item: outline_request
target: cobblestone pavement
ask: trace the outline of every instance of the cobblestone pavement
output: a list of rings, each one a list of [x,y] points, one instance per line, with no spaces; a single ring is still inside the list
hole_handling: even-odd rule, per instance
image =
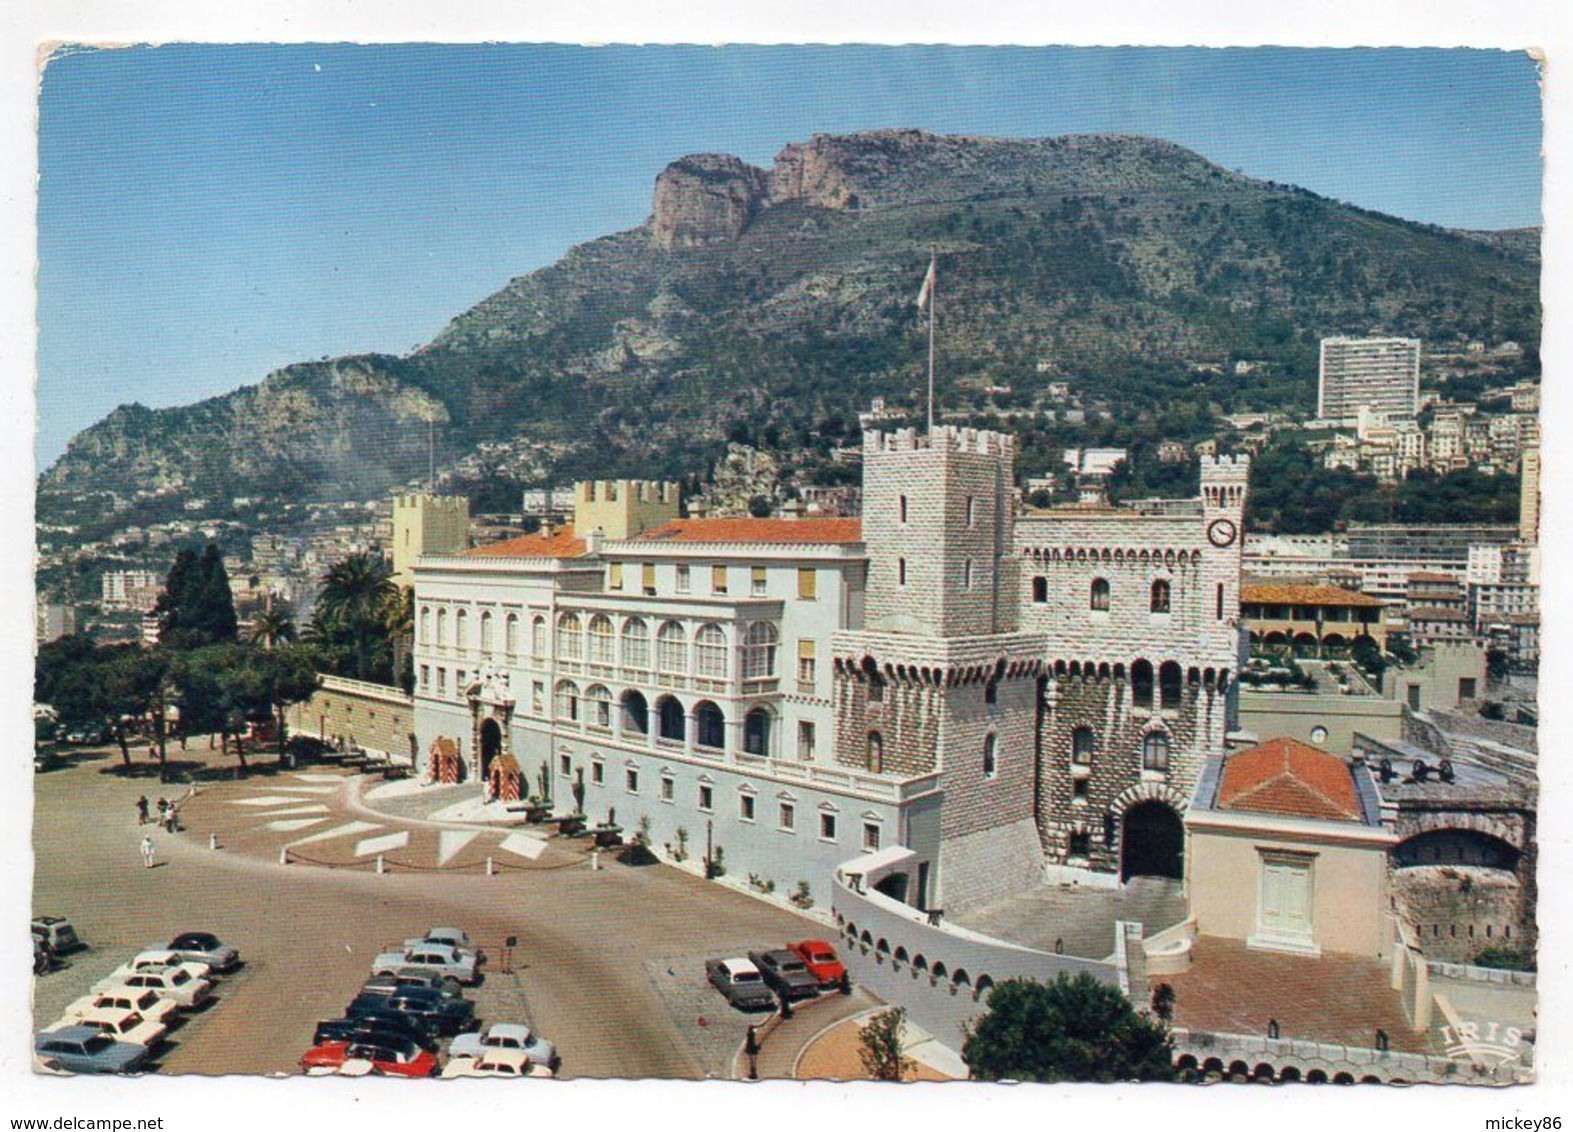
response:
[[[1316,958],[1252,950],[1241,942],[1202,935],[1196,943],[1191,967],[1185,972],[1153,979],[1171,984],[1175,992],[1175,1026],[1193,1030],[1265,1035],[1270,1019],[1279,1022],[1281,1037],[1372,1048],[1377,1028],[1386,1031],[1394,1051],[1434,1053],[1426,1034],[1413,1032],[1405,1019],[1397,993],[1390,988],[1387,963],[1348,956],[1325,954]]]
[[[47,1026],[97,979],[141,949],[191,929],[212,930],[241,950],[247,966],[220,986],[220,1000],[177,1032],[161,1062],[166,1073],[293,1073],[318,1019],[336,1017],[364,979],[375,950],[438,924],[465,928],[495,958],[475,998],[483,1018],[525,1018],[556,1043],[563,1059],[562,1076],[705,1076],[715,1064],[703,1042],[696,1044],[665,995],[708,989],[691,961],[802,936],[804,919],[671,868],[610,866],[591,873],[579,847],[549,843],[537,859],[512,854],[503,875],[484,876],[484,859],[511,831],[482,830],[449,858],[449,871],[404,868],[379,876],[357,846],[366,839],[407,831],[410,840],[387,858],[431,863],[444,851],[441,830],[351,813],[350,783],[302,777],[330,771],[254,773],[243,780],[210,782],[182,807],[185,833],[152,832],[160,867],[143,868],[133,804],[138,795],[183,794],[185,787],[161,787],[155,778],[122,778],[118,753],[104,752],[36,777],[34,911],[70,916],[91,948],[35,983],[35,1022]],[[279,811],[327,805],[327,830],[364,819],[379,827],[300,846],[300,853],[354,868],[277,864],[280,845],[312,835],[319,826],[265,830],[268,823],[324,816],[318,810],[280,818]],[[690,957],[675,987],[653,981],[647,963],[666,957]],[[495,959],[507,935],[520,937],[512,976],[500,975]],[[285,802],[240,806],[241,798],[286,798]],[[219,850],[208,849],[208,833],[217,833]]]
[[[949,916],[954,923],[988,935],[1048,951],[1055,950],[1056,941],[1063,940],[1065,954],[1103,960],[1115,951],[1115,921],[1140,921],[1149,936],[1182,921],[1186,915],[1186,903],[1181,882],[1155,877],[1136,877],[1121,889],[1062,886],[1043,886],[979,908]]]

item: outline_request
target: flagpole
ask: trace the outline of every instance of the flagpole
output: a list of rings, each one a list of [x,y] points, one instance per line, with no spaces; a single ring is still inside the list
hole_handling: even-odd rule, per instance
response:
[[[937,293],[937,273],[935,269],[935,253],[931,248],[930,283],[928,310],[929,315],[928,338],[928,432],[932,437],[935,415],[935,312]]]

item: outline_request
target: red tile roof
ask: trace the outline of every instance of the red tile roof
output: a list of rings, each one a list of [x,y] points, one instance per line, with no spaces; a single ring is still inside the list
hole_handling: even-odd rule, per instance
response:
[[[718,543],[745,543],[779,545],[827,545],[861,543],[861,520],[855,518],[789,519],[755,518],[674,519],[640,535],[633,541],[647,542]]]
[[[1408,619],[1412,622],[1452,622],[1465,623],[1469,621],[1468,615],[1464,611],[1442,607],[1411,607],[1408,612]]]
[[[1360,821],[1362,814],[1350,768],[1341,758],[1292,739],[1279,737],[1227,758],[1217,796],[1219,809],[1325,820]]]
[[[1438,583],[1446,583],[1459,584],[1459,580],[1454,575],[1440,572],[1426,571],[1417,571],[1407,575],[1407,582]]]
[[[1363,594],[1328,585],[1300,583],[1244,583],[1242,587],[1242,601],[1251,603],[1335,606],[1381,607],[1385,604],[1379,599]]]
[[[572,526],[556,529],[550,534],[540,532],[509,539],[464,551],[466,557],[553,558],[575,558],[585,554],[585,543],[583,539],[576,537]]]

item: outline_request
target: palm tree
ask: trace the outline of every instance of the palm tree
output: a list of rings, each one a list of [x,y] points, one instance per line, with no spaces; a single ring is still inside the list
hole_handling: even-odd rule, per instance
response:
[[[289,610],[281,604],[266,610],[253,619],[249,638],[270,651],[281,645],[290,643],[298,639],[297,627]]]
[[[372,674],[374,646],[385,639],[388,606],[398,599],[398,589],[391,579],[389,566],[379,555],[363,552],[341,560],[330,567],[317,603],[316,612],[328,626],[341,630],[349,640],[355,679],[368,680]]]

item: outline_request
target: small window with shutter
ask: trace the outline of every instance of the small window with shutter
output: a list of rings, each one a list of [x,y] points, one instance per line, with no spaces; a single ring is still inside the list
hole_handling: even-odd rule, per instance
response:
[[[800,600],[812,601],[817,599],[817,570],[811,567],[798,569],[798,596]]]
[[[619,562],[614,562],[609,564],[609,575],[608,584],[610,589],[615,590],[621,590],[623,587],[623,564]]]
[[[712,579],[711,586],[713,594],[724,594],[728,593],[727,568],[723,565],[714,565],[712,569]]]

